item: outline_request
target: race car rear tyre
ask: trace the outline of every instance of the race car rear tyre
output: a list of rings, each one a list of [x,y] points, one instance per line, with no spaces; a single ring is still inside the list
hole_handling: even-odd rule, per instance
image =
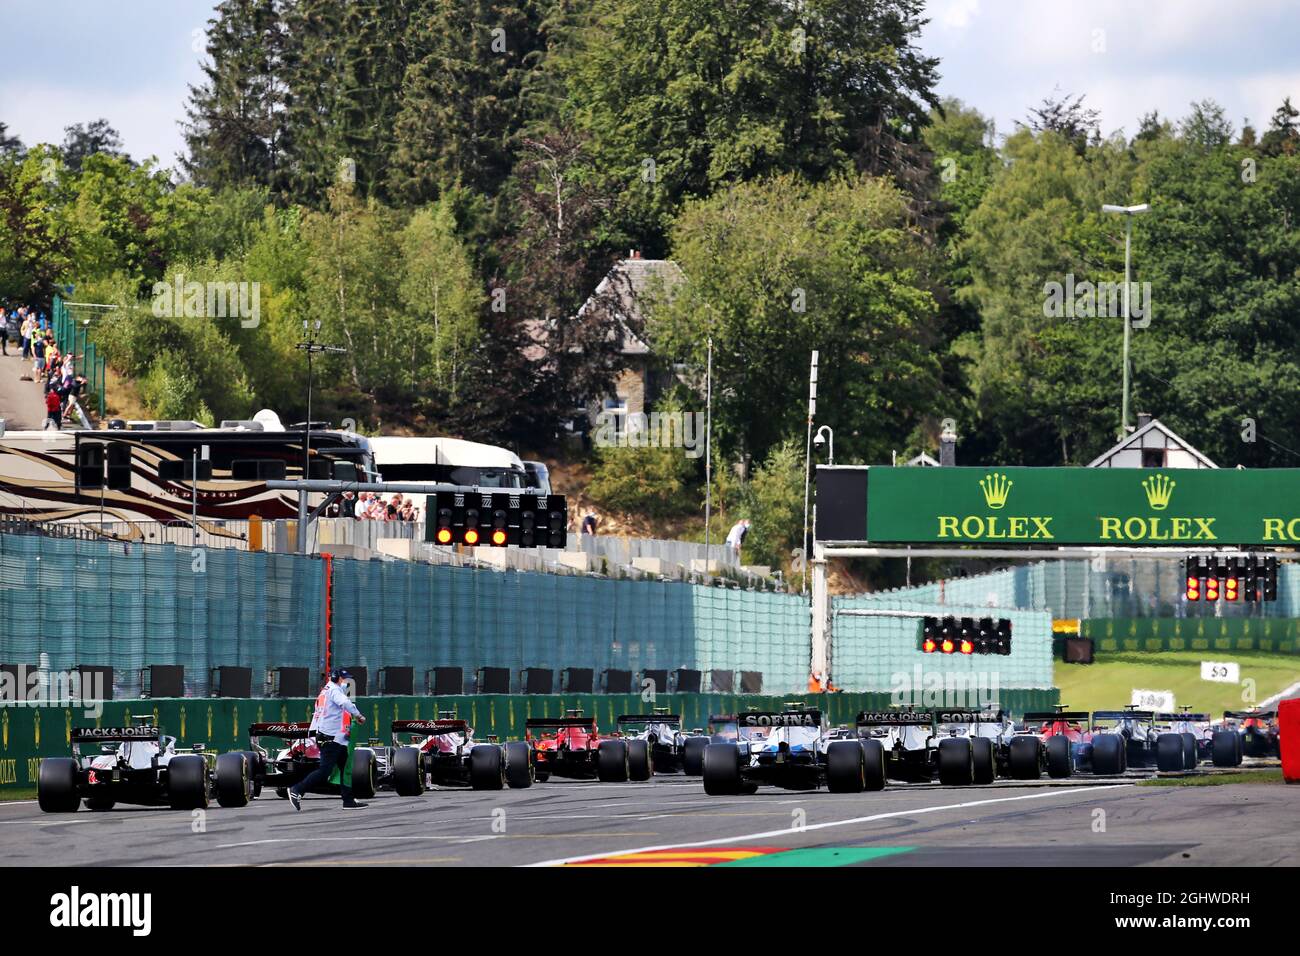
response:
[[[99,812],[109,811],[114,808],[116,801],[108,796],[102,796],[88,797],[85,800],[85,805],[88,810]]]
[[[703,760],[705,748],[710,744],[707,736],[693,736],[687,738],[684,744],[683,759],[683,766],[684,774],[688,776],[700,776],[703,771]]]
[[[1216,767],[1225,768],[1237,766],[1239,761],[1239,735],[1233,730],[1220,730],[1213,733],[1211,743],[1211,762]]]
[[[392,779],[394,790],[399,796],[408,797],[420,796],[425,790],[425,779],[420,750],[415,747],[404,746],[396,748],[393,752],[392,771]]]
[[[1245,756],[1256,757],[1265,757],[1269,755],[1270,749],[1268,738],[1263,734],[1256,732],[1248,732],[1242,736],[1242,749]]]
[[[352,789],[355,797],[362,800],[374,798],[377,788],[377,763],[373,748],[356,748],[353,755],[352,774]]]
[[[886,757],[883,745],[879,740],[871,739],[862,739],[858,741],[864,755],[865,781],[865,789],[872,792],[883,790],[886,782]]]
[[[1066,736],[1055,735],[1047,739],[1045,747],[1048,776],[1054,779],[1061,779],[1070,777],[1073,772],[1073,761],[1071,755],[1070,741]]]
[[[80,799],[77,792],[78,763],[73,758],[50,757],[41,760],[38,773],[38,805],[43,812],[64,813],[74,812],[80,807]]]
[[[167,765],[169,806],[174,810],[185,810],[206,809],[210,801],[210,780],[206,762],[203,756],[196,754],[182,754],[172,758]]]
[[[1197,743],[1195,735],[1189,732],[1184,732],[1180,735],[1183,745],[1184,765],[1184,769],[1188,770],[1192,770],[1196,769],[1198,761],[1197,750]]]
[[[469,774],[471,787],[475,790],[502,790],[505,785],[505,758],[502,748],[494,744],[479,744],[470,751]]]
[[[533,763],[531,749],[528,744],[522,741],[512,741],[504,744],[503,748],[506,768],[506,780],[509,787],[519,789],[531,787],[535,777],[535,768]]]
[[[1040,773],[1040,740],[1034,735],[1019,735],[1012,737],[1009,745],[1008,762],[1009,775],[1014,779],[1023,780],[1039,779]]]
[[[741,791],[741,759],[738,746],[730,743],[710,743],[705,750],[702,763],[702,775],[705,792],[710,795],[735,795]]]
[[[629,778],[633,781],[641,782],[651,780],[654,771],[652,751],[648,740],[634,739],[626,741]]]
[[[1125,740],[1120,734],[1095,734],[1092,743],[1092,770],[1095,775],[1119,775],[1125,770]]]
[[[996,770],[993,741],[989,738],[975,737],[970,740],[972,750],[973,770],[973,783],[982,785],[994,782]]]
[[[855,741],[839,740],[829,743],[826,756],[826,778],[828,790],[833,793],[860,793],[866,788],[866,763],[863,748]]]
[[[241,807],[248,805],[251,788],[249,780],[250,770],[246,755],[240,752],[218,754],[215,772],[215,787],[218,805],[224,808]]]
[[[241,752],[248,758],[250,793],[250,801],[258,798],[262,791],[262,780],[265,774],[265,759],[263,755],[255,751],[250,750]]]
[[[938,774],[940,783],[952,786],[964,786],[973,783],[974,768],[971,743],[970,739],[962,737],[940,739],[938,750]]]
[[[621,740],[604,740],[599,742],[597,753],[597,777],[602,782],[626,782],[629,778],[629,757],[627,741]]]
[[[1157,769],[1162,772],[1181,771],[1185,769],[1184,742],[1181,735],[1176,733],[1160,733],[1157,738],[1156,746],[1157,758]]]

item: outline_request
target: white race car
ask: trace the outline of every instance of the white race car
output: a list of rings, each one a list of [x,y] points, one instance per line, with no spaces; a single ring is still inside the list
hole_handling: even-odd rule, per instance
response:
[[[698,775],[702,772],[703,752],[709,741],[707,736],[683,732],[681,715],[669,713],[665,710],[657,710],[651,715],[623,714],[616,718],[616,733],[628,742],[629,776],[631,780],[648,780],[655,773],[663,774],[684,772],[688,775]]]
[[[401,796],[418,796],[429,786],[468,786],[476,790],[498,790],[504,787],[523,788],[531,786],[535,778],[535,761],[532,749],[525,741],[514,741],[501,745],[493,741],[485,742],[476,741],[467,722],[456,718],[453,712],[444,712],[435,720],[394,720],[391,725],[392,745],[385,748],[375,747],[379,769],[378,785],[383,788],[391,787]]]

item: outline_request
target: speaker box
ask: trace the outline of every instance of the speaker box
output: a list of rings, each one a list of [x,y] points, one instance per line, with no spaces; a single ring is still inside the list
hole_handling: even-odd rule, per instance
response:
[[[275,696],[282,698],[299,698],[312,696],[308,668],[284,667],[276,669]]]
[[[341,669],[348,671],[352,676],[354,688],[350,696],[354,699],[367,695],[368,689],[368,669],[363,666],[345,666]]]
[[[678,669],[675,673],[676,684],[675,693],[699,693],[701,689],[702,672],[698,670],[686,669]]]
[[[579,693],[588,694],[593,693],[594,685],[594,668],[567,668],[562,673],[563,688],[566,693]]]
[[[248,667],[230,666],[223,666],[213,669],[211,696],[226,698],[248,698],[252,696],[252,669]]]
[[[761,694],[762,690],[763,676],[762,672],[752,671],[741,671],[741,694]]]
[[[712,692],[729,694],[734,692],[735,671],[715,669],[710,671],[710,685]]]
[[[1082,638],[1072,637],[1066,639],[1064,643],[1064,662],[1069,663],[1092,664],[1094,659],[1094,644],[1092,638]]]
[[[510,694],[510,672],[509,668],[491,667],[480,668],[478,683],[478,694]]]
[[[83,700],[96,699],[109,700],[113,699],[113,668],[108,666],[90,665],[80,665],[76,668],[80,678],[80,693]]]
[[[604,671],[604,692],[610,694],[627,694],[632,693],[632,672],[628,670],[617,670],[612,669]]]
[[[35,669],[24,665],[12,664],[0,664],[0,701],[12,701],[25,700],[27,696],[29,687],[27,681]]]
[[[185,696],[184,685],[184,667],[180,665],[151,665],[145,670],[146,686],[141,689],[148,698],[175,698]]]
[[[414,696],[414,668],[410,666],[400,666],[380,669],[380,694],[387,696]]]
[[[549,694],[553,693],[554,673],[550,668],[525,668],[523,674],[524,694]]]
[[[665,669],[650,669],[642,672],[642,688],[638,688],[638,691],[645,687],[645,681],[650,681],[652,693],[656,695],[669,693],[669,680],[668,676],[669,672]]]
[[[432,673],[432,680],[429,684],[433,695],[438,696],[459,695],[464,692],[464,678],[463,669],[459,667],[442,666],[433,668]]]

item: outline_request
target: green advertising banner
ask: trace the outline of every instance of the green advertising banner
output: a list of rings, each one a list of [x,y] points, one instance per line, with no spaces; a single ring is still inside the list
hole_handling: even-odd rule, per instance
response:
[[[977,468],[967,467],[911,468],[872,467],[868,469],[865,538],[873,543],[1159,546],[1215,547],[1261,545],[1282,546],[1300,542],[1300,469],[1263,469]]]

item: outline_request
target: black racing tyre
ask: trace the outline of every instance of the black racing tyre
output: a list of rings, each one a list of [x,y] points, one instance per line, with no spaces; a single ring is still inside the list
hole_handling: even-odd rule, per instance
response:
[[[866,789],[866,764],[864,751],[858,742],[847,740],[836,740],[829,744],[826,756],[826,780],[828,790],[833,793],[859,793]]]
[[[1104,733],[1095,735],[1092,742],[1092,770],[1095,775],[1117,775],[1123,773],[1125,768],[1125,739],[1119,734]]]
[[[640,782],[647,781],[652,778],[654,771],[652,750],[648,740],[640,739],[627,740],[629,780]]]
[[[1256,757],[1265,757],[1269,755],[1270,749],[1268,738],[1263,734],[1252,730],[1244,734],[1242,740],[1242,749],[1245,756]]]
[[[275,788],[276,797],[282,800],[288,800],[289,796],[288,792],[288,788],[283,787]]]
[[[1197,748],[1197,743],[1195,735],[1189,732],[1184,732],[1180,735],[1183,745],[1184,765],[1184,769],[1188,770],[1192,770],[1196,769],[1198,763]]]
[[[1238,750],[1240,741],[1239,736],[1234,730],[1220,730],[1213,733],[1211,741],[1211,762],[1215,767],[1226,768],[1238,766],[1239,756]]]
[[[41,759],[38,772],[38,805],[42,811],[52,813],[65,813],[74,812],[80,807],[80,798],[77,791],[78,765],[73,758],[52,757]]]
[[[1061,735],[1055,735],[1048,738],[1045,744],[1047,769],[1049,777],[1056,779],[1069,778],[1073,772],[1073,762],[1069,738]]]
[[[167,789],[169,805],[174,810],[187,810],[206,809],[210,801],[210,782],[206,760],[199,754],[181,754],[172,758],[166,765],[168,781]]]
[[[619,739],[599,741],[597,752],[597,777],[602,782],[626,782],[629,778],[629,757],[627,741]]]
[[[113,809],[116,802],[113,798],[106,796],[88,796],[85,800],[85,805],[88,810],[100,812],[108,811]]]
[[[1157,769],[1162,772],[1181,771],[1185,769],[1184,742],[1181,735],[1176,733],[1160,733],[1157,738],[1156,745]]]
[[[1038,737],[1031,735],[1018,735],[1011,738],[1008,751],[1008,771],[1011,778],[1021,780],[1038,779],[1041,771],[1040,758],[1040,749],[1042,744]]]
[[[469,776],[472,790],[502,790],[505,785],[505,760],[502,748],[494,744],[479,744],[471,749],[469,764]]]
[[[982,785],[994,782],[996,771],[994,744],[992,739],[984,737],[975,737],[970,740],[972,750],[973,770],[973,783]]]
[[[938,775],[940,784],[953,786],[964,786],[972,783],[974,771],[971,741],[964,737],[952,737],[939,740],[938,753]]]
[[[352,774],[352,789],[355,797],[362,800],[374,798],[377,790],[377,762],[372,747],[356,748],[353,755]]]
[[[231,752],[218,755],[215,772],[215,787],[218,805],[224,808],[241,807],[248,805],[251,788],[249,780],[250,770],[246,755],[241,752]]]
[[[886,782],[886,757],[883,745],[878,739],[862,739],[858,741],[864,755],[865,787],[867,791],[878,791],[884,789]]]
[[[421,751],[416,747],[404,746],[394,749],[392,761],[391,776],[394,790],[399,796],[408,797],[420,796],[425,790],[425,776]]]
[[[739,748],[733,743],[711,743],[705,748],[702,764],[702,775],[705,792],[710,795],[734,795],[740,793],[742,786],[741,759]]]
[[[683,757],[683,771],[686,776],[700,776],[703,771],[703,758],[705,749],[709,744],[709,738],[705,736],[693,736],[687,738],[684,744]]]
[[[250,750],[241,752],[248,758],[250,790],[250,801],[259,797],[262,791],[263,784],[262,782],[265,776],[265,756],[255,751]]]
[[[535,778],[535,767],[533,762],[531,747],[524,741],[511,741],[503,745],[505,764],[506,779],[508,786],[514,789],[519,789],[531,787]]]

